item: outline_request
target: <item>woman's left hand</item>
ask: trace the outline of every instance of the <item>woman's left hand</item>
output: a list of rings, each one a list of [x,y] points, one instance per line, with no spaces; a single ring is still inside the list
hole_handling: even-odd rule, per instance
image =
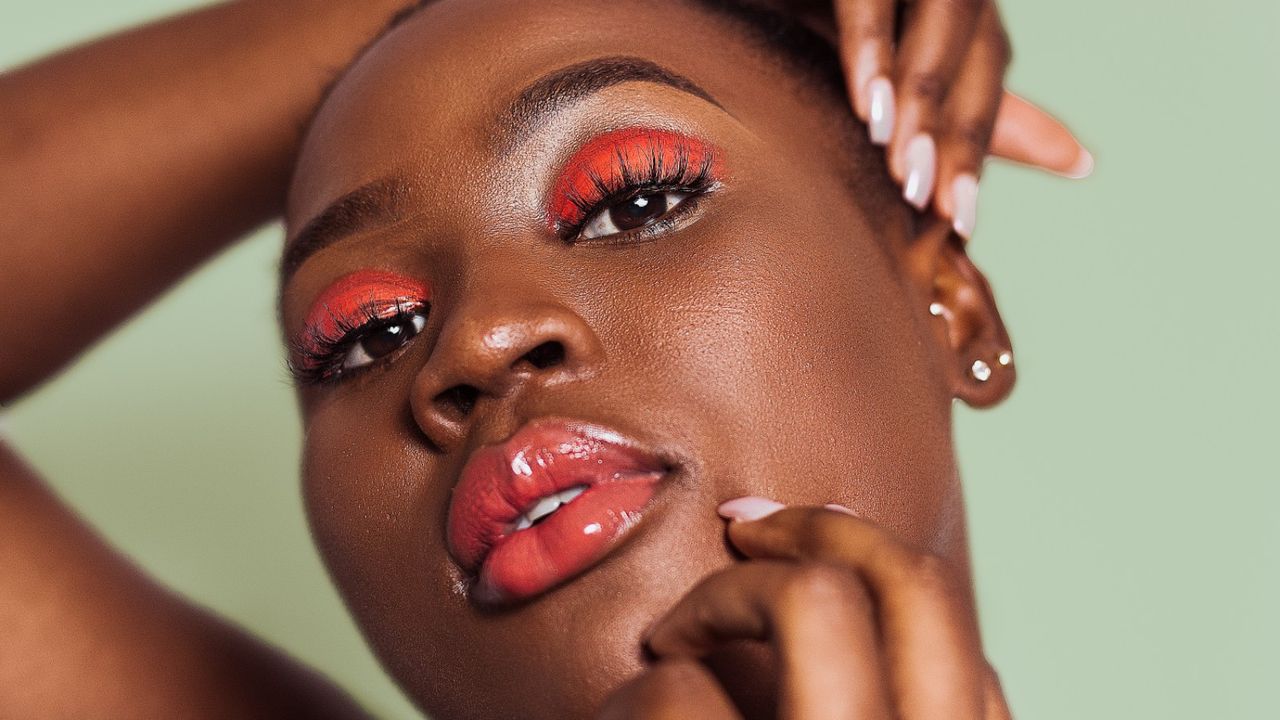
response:
[[[762,511],[782,507],[761,498],[725,503],[721,514],[734,518],[727,531],[732,544],[749,559],[704,579],[651,628],[646,643],[658,662],[612,697],[602,718],[690,718],[718,720],[741,717],[715,679],[697,660],[732,640],[764,640],[772,645],[779,665],[779,717],[791,719],[914,720],[943,717],[965,720],[1006,720],[1011,716],[996,678],[982,652],[975,615],[967,588],[942,558],[911,548],[887,531],[840,508],[787,507],[760,518]]]
[[[1050,114],[1004,89],[1004,76],[1011,59],[1011,46],[994,0],[772,0],[779,7],[797,15],[836,40],[854,113],[866,123],[873,143],[887,146],[888,167],[907,201],[922,211],[930,205],[966,239],[973,233],[976,222],[977,185],[988,154],[1076,179],[1088,175],[1093,166],[1092,155]]]

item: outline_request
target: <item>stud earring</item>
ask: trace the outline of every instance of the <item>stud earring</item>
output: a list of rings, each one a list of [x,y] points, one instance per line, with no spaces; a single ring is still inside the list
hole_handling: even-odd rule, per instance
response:
[[[971,366],[970,371],[971,375],[979,382],[985,382],[989,380],[992,374],[992,369],[989,364],[984,361],[979,359],[974,361]]]
[[[1005,367],[1009,366],[1012,362],[1013,359],[1011,351],[1003,351],[998,357],[998,362],[1000,366]]]

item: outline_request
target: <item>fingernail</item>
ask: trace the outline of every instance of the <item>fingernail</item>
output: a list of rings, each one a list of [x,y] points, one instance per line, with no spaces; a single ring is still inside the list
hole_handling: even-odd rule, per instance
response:
[[[978,182],[974,175],[966,173],[957,176],[952,183],[953,227],[958,234],[967,241],[972,237],[976,225]]]
[[[1081,146],[1076,163],[1072,168],[1062,175],[1069,179],[1083,179],[1089,176],[1093,171],[1095,162],[1092,154]]]
[[[857,516],[855,512],[849,508],[838,504],[828,504],[823,507],[825,508],[834,511],[856,517]]]
[[[930,135],[923,133],[913,137],[905,149],[906,173],[903,196],[907,201],[918,209],[922,209],[926,206],[933,191],[936,169],[936,147],[933,139]]]
[[[783,504],[761,497],[747,496],[731,500],[721,504],[718,508],[719,515],[726,519],[738,521],[752,521],[766,517],[784,508]]]
[[[856,110],[859,118],[866,122],[869,118],[870,94],[869,82],[879,75],[877,46],[870,44],[864,44],[857,54],[854,67],[854,81],[857,92],[855,100]]]
[[[892,84],[886,77],[880,76],[871,80],[868,85],[868,91],[870,98],[870,106],[868,123],[870,138],[873,143],[879,145],[885,145],[891,140],[895,119],[895,98]]]

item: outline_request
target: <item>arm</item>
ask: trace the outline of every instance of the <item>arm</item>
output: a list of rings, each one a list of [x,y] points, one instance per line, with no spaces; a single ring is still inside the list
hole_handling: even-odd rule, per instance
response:
[[[0,404],[8,403],[52,375],[92,343],[218,250],[279,213],[302,130],[327,83],[408,0],[241,0],[220,5],[78,48],[0,76],[0,339]]]
[[[316,674],[160,586],[110,548],[63,505],[12,452],[0,445],[0,638],[0,715],[5,717],[44,718],[266,718],[299,717],[337,719],[366,717],[350,699]]]
[[[56,373],[80,352],[211,255],[280,211],[300,133],[326,85],[408,0],[244,0],[219,5],[85,46],[0,76],[0,399],[9,403]],[[101,541],[8,448],[0,447],[0,715],[16,717],[362,717],[358,707],[320,677],[161,587]]]

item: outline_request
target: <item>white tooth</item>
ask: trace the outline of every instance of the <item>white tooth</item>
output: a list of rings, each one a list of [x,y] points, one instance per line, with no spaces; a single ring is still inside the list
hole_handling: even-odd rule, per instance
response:
[[[583,493],[588,488],[584,485],[574,487],[552,494],[541,499],[531,508],[518,518],[512,529],[516,532],[528,528],[540,519],[554,512]]]
[[[586,486],[575,486],[575,487],[567,489],[556,494],[561,503],[567,504],[585,491]]]
[[[526,512],[526,516],[535,521],[555,511],[561,504],[560,500],[554,494],[540,499],[530,510]]]

